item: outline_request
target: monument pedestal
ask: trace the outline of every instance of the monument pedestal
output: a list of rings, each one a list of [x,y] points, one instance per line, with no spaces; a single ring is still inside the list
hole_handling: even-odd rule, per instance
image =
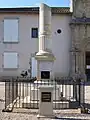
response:
[[[37,61],[37,78],[38,80],[42,80],[46,81],[54,78],[53,73],[52,69],[53,71],[53,66],[55,58],[53,54],[49,52],[45,51],[41,51],[37,53],[35,57],[35,58]]]
[[[39,96],[40,94],[39,103],[39,113],[37,117],[39,118],[44,117],[52,117],[53,118],[54,117],[53,110],[53,87],[51,86],[41,86],[43,87],[39,87]]]

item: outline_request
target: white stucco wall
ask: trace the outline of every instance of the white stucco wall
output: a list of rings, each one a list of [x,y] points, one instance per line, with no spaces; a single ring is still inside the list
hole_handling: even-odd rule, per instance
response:
[[[52,20],[52,50],[56,58],[54,65],[54,66],[53,70],[57,77],[58,76],[63,75],[67,75],[69,74],[70,66],[70,54],[69,50],[70,52],[71,40],[71,33],[69,24],[71,17],[66,15],[62,15],[62,14],[60,15],[53,15]],[[61,31],[61,34],[58,34],[57,31],[59,29],[61,29],[62,33]]]
[[[39,21],[38,14],[4,14],[0,14],[0,76],[7,76],[20,75],[20,74],[22,70],[27,70],[29,67],[29,63],[30,55],[33,53],[38,52],[38,39],[34,38],[31,38],[31,28],[38,27],[39,27]],[[71,39],[70,29],[69,24],[71,17],[70,15],[57,14],[56,16],[55,13],[52,17],[52,50],[56,57],[56,60],[54,64],[53,71],[53,72],[58,76],[63,73],[64,74],[68,74],[69,72],[70,66],[69,51]],[[3,20],[5,17],[12,18],[19,18],[19,43],[13,44],[11,44],[3,43]],[[19,68],[16,70],[3,69],[2,64],[3,66],[3,55],[4,51],[14,51],[18,53],[19,55]],[[61,28],[62,32],[61,34],[57,34],[57,29]]]
[[[38,16],[36,13],[35,15],[31,14],[33,15],[29,14],[31,15],[25,14],[27,15],[20,14],[22,15],[18,14],[13,15],[11,14],[3,14],[5,15],[0,14],[0,73],[1,77],[3,74],[3,76],[12,75],[10,76],[15,75],[20,75],[21,71],[26,69],[26,71],[29,67],[29,61],[31,53],[36,53],[34,52],[38,51],[38,39],[34,38],[31,38],[31,28],[34,27],[32,28],[36,27],[34,28],[38,27]],[[3,19],[8,17],[9,18],[19,18],[19,43],[13,44],[13,43],[11,44],[3,43]],[[2,67],[3,63],[3,59],[2,55],[4,52],[5,51],[14,51],[18,53],[19,55],[19,69],[13,70],[15,69],[9,70],[11,69],[3,69]]]

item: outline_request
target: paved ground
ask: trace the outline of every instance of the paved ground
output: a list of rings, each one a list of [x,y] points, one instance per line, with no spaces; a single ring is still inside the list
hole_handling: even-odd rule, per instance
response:
[[[5,93],[4,88],[4,84],[6,83],[0,83],[0,120],[37,120],[37,116],[38,112],[37,110],[23,109],[24,110],[20,109],[22,110],[15,110],[14,108],[14,111],[10,113],[4,112],[2,112],[2,110],[4,107]],[[50,118],[41,118],[41,120],[90,120],[90,114],[82,114],[70,113],[73,111],[69,110],[66,110],[62,111],[54,111],[56,116],[58,117],[54,119]]]

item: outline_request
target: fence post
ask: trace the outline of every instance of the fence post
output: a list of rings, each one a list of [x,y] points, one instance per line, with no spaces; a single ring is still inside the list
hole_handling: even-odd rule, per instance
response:
[[[81,80],[80,83],[80,106],[83,107],[84,107],[84,103],[85,97],[84,93],[85,89],[84,84],[84,80]]]
[[[6,87],[7,83],[5,79],[5,110],[7,105],[6,104]]]

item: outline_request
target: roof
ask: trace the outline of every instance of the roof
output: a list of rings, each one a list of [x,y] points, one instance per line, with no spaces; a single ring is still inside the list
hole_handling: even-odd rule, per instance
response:
[[[39,7],[18,7],[20,8],[16,7],[18,8],[0,8],[0,13],[39,13]],[[61,13],[66,14],[70,14],[70,8],[68,7],[51,7],[52,14],[60,14]]]
[[[70,8],[68,7],[51,7],[52,13],[66,13],[64,14],[68,13],[72,13],[70,11]]]

